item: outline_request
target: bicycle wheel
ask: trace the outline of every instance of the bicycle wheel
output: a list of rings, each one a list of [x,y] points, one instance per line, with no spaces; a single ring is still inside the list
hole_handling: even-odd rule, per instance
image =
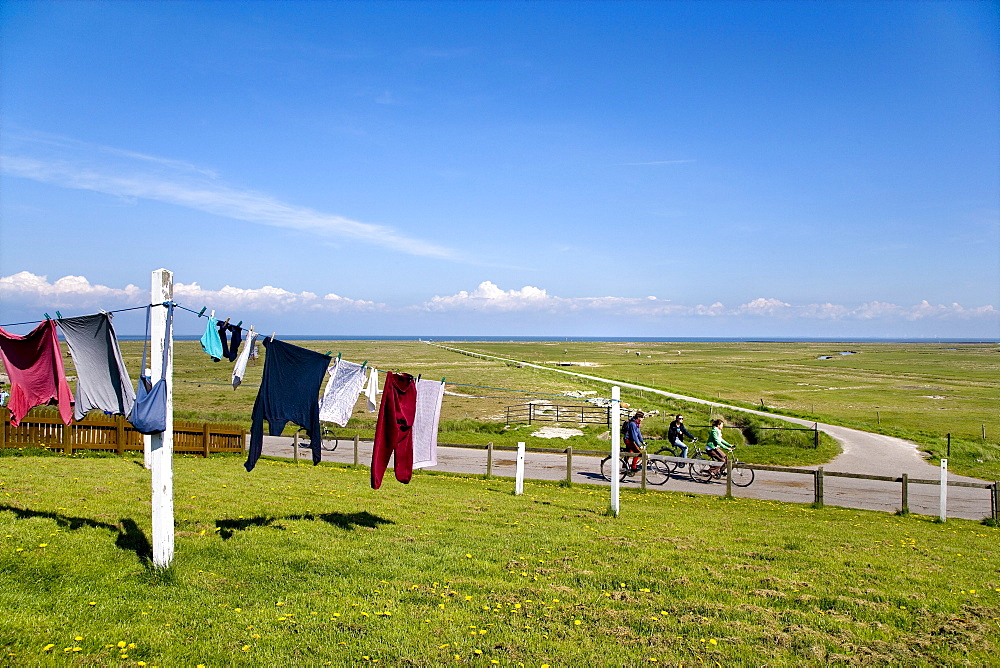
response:
[[[611,474],[612,474],[611,457],[607,456],[601,460],[600,466],[601,474],[604,480],[611,482],[612,479]]]
[[[754,480],[755,475],[753,469],[743,466],[742,463],[738,463],[733,466],[731,475],[732,479],[732,483],[740,487],[748,487]]]
[[[669,463],[656,460],[649,460],[647,468],[647,482],[654,485],[663,485],[667,480],[670,474]]]
[[[705,463],[693,463],[689,465],[689,475],[692,480],[705,483],[709,482],[713,479],[713,475],[715,468],[708,463],[710,459],[702,453],[689,454],[689,458],[704,460]]]

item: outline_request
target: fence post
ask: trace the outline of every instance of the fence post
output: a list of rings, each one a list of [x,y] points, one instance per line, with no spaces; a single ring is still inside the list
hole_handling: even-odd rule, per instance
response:
[[[942,459],[940,463],[940,473],[941,477],[940,482],[940,501],[939,520],[942,522],[946,522],[947,516],[947,484],[948,476],[947,465],[948,459]]]
[[[566,448],[567,461],[566,468],[566,482],[567,486],[572,485],[572,464],[573,450],[571,445]]]
[[[946,456],[950,459],[951,439],[951,435],[949,432],[947,435],[947,452]]]
[[[293,436],[293,459],[297,465],[298,459],[298,452],[299,446],[298,431],[296,431]]]
[[[71,420],[70,424],[64,425],[62,431],[62,438],[63,440],[62,445],[64,454],[69,455],[73,454],[73,423]]]
[[[204,423],[202,436],[203,454],[204,458],[208,458],[210,454],[210,428],[208,423]]]
[[[359,466],[359,434],[356,433],[354,439],[353,451],[354,463],[355,467]]]
[[[726,498],[732,498],[732,460],[727,457],[726,465]]]
[[[820,508],[824,506],[823,489],[823,467],[819,467],[815,472],[814,477],[814,488],[815,486],[814,494],[815,496],[814,505]]]
[[[125,416],[120,414],[115,416],[116,428],[116,451],[118,455],[124,454],[125,448],[125,441],[126,437],[125,428]]]
[[[5,406],[0,408],[0,447],[6,447],[7,431],[9,420],[9,409]]]
[[[992,517],[995,522],[1000,520],[1000,480],[994,482],[992,492]]]
[[[647,454],[644,448],[641,454],[641,490],[645,492],[647,485]]]
[[[155,384],[165,374],[166,390],[166,428],[163,432],[149,436],[148,460],[151,472],[152,560],[155,567],[164,569],[172,563],[175,546],[175,526],[173,484],[174,419],[173,414],[173,342],[172,327],[168,327],[168,318],[172,313],[169,308],[161,305],[173,300],[173,274],[164,268],[151,273],[151,304],[155,304],[151,314],[151,360],[160,360],[165,356],[167,361],[165,370],[155,361],[151,364],[153,368],[151,380]]]
[[[530,425],[532,424],[533,414],[533,404],[529,403],[528,406],[528,424]]]
[[[908,500],[908,474],[903,473],[901,479],[902,507],[901,511],[904,515],[909,513]]]
[[[515,491],[515,495],[523,495],[525,458],[525,442],[518,442],[517,449],[516,470]]]
[[[488,442],[487,448],[486,478],[492,478],[493,460],[493,442]]]
[[[611,488],[610,511],[614,517],[618,517],[620,513],[620,434],[621,426],[619,422],[621,403],[619,386],[611,386],[611,402],[609,408],[610,424],[610,457],[612,477],[611,482]]]
[[[818,427],[818,423],[814,423],[814,449],[818,449],[820,440]]]

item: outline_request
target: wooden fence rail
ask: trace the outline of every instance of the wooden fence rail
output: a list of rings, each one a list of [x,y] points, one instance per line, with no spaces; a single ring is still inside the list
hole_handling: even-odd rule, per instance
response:
[[[92,413],[81,420],[64,425],[54,410],[34,409],[16,426],[11,426],[9,408],[0,407],[0,448],[41,447],[60,449],[67,455],[79,450],[113,451],[119,453],[143,450],[143,435],[134,429],[122,415],[110,416]],[[174,452],[180,454],[200,454],[206,457],[214,453],[238,453],[244,450],[245,430],[239,426],[205,423],[174,421]]]
[[[901,511],[909,512],[908,487],[913,484],[940,486],[941,480],[909,478],[907,474],[899,476],[882,476],[844,472],[836,472],[824,471],[823,467],[815,469],[749,464],[740,462],[735,466],[760,471],[768,471],[792,474],[810,475],[813,479],[814,503],[818,506],[824,505],[824,477],[838,477],[889,482],[901,484]],[[987,511],[994,521],[1000,521],[1000,481],[978,483],[947,480],[947,487],[962,487],[989,490],[991,497]],[[546,448],[525,448],[526,453],[565,454],[567,461],[566,483],[572,480],[572,456],[608,456],[608,451],[574,450],[571,446],[564,449]],[[499,446],[492,443],[485,445],[451,444],[440,443],[438,447],[444,447],[479,450],[486,450],[487,477],[492,475],[494,451],[518,451],[516,446]],[[643,453],[644,458],[674,461],[691,461],[678,458]],[[731,467],[727,472],[727,488],[731,489]],[[645,489],[645,479],[641,488]]]

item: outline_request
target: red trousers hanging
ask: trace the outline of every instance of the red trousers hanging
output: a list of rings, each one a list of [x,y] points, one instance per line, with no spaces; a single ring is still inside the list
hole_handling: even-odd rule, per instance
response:
[[[371,468],[371,487],[376,490],[380,487],[390,456],[394,454],[394,472],[398,482],[407,483],[411,480],[413,465],[413,435],[412,428],[416,407],[416,396],[417,392],[415,379],[410,374],[396,374],[389,372],[386,376],[376,428]]]

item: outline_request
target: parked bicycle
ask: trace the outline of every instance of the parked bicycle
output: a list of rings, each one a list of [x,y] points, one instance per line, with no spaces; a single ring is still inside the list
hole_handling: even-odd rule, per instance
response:
[[[706,483],[716,479],[724,479],[726,475],[725,465],[713,465],[708,462],[718,462],[704,449],[699,449],[689,453],[689,458],[702,460],[706,463],[689,463],[689,476],[696,481]],[[732,466],[732,483],[740,487],[746,487],[753,483],[755,477],[754,470],[736,458],[736,449],[735,446],[728,456]]]
[[[667,462],[647,457],[646,464],[646,479],[648,483],[655,485],[663,485],[667,480],[672,470]],[[630,471],[631,459],[642,454],[620,450],[619,459],[619,477],[622,482],[630,480],[641,480],[642,472],[642,466],[641,459],[636,471]],[[609,455],[602,459],[600,466],[602,476],[607,482],[612,480],[612,466],[611,456]]]

